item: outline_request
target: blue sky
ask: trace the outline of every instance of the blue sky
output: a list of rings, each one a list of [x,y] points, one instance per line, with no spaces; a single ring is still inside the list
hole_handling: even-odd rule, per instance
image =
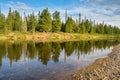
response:
[[[78,17],[78,14],[81,13],[83,19],[85,16],[89,19],[91,18],[92,20],[96,20],[98,22],[103,22],[103,21],[108,24],[117,25],[115,26],[120,26],[120,0],[0,0],[0,4],[2,9],[2,12],[6,15],[7,15],[9,7],[10,7],[14,10],[15,9],[19,10],[22,16],[23,12],[27,12],[25,13],[28,14],[34,11],[37,14],[38,11],[42,11],[45,8],[49,8],[49,10],[52,14],[55,10],[57,10],[61,12],[61,18],[64,22],[64,15],[66,8],[68,12],[68,15],[75,19],[79,18]]]

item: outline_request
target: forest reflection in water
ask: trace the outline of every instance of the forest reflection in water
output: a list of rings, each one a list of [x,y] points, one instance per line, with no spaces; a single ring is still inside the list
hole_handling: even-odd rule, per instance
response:
[[[28,67],[32,65],[33,66],[31,70],[33,71],[34,69],[35,73],[36,74],[37,74],[36,69],[39,69],[38,66],[40,67],[40,65],[45,65],[49,67],[52,67],[47,64],[55,64],[60,63],[54,67],[62,66],[63,64],[63,62],[67,61],[67,58],[72,56],[73,55],[77,55],[72,57],[76,58],[75,59],[79,60],[81,55],[88,55],[97,50],[103,50],[108,49],[115,45],[119,44],[119,42],[110,40],[92,40],[90,41],[83,41],[61,42],[44,42],[46,43],[40,42],[16,42],[14,43],[6,41],[2,42],[0,42],[0,73],[3,73],[5,75],[4,78],[7,74],[9,76],[8,72],[10,72],[11,71],[13,74],[12,70],[14,69],[19,70],[19,68],[24,70],[23,68]],[[21,68],[17,66],[22,62],[30,63],[30,65],[26,64],[25,63],[24,67],[22,65],[22,68]],[[11,69],[9,69],[13,64],[13,69],[9,70]],[[46,74],[40,74],[43,76]],[[18,74],[23,74],[22,72]],[[59,57],[62,56],[64,57]],[[33,72],[28,72],[31,73]],[[97,53],[96,54],[97,56]],[[83,63],[84,65],[84,62]]]
[[[68,42],[63,42],[61,43],[57,42],[41,43],[43,42],[38,43],[32,42],[18,42],[14,43],[6,42],[0,42],[0,66],[2,66],[2,59],[4,58],[8,58],[10,60],[10,64],[11,66],[13,61],[15,61],[16,62],[20,60],[23,56],[24,54],[24,57],[28,59],[32,59],[37,58],[38,60],[39,61],[43,63],[41,64],[47,65],[49,60],[51,59],[55,62],[59,62],[60,51],[65,50],[65,59],[73,54],[74,50],[78,55],[79,56],[75,57],[79,59],[80,54],[89,54],[92,50],[97,49],[101,49],[110,48],[110,47],[118,44],[120,43],[115,41],[101,40],[95,41],[91,40],[93,41],[84,41]]]

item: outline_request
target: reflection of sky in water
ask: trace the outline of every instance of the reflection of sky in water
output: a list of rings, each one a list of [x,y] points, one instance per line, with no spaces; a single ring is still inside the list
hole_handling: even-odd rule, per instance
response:
[[[60,61],[55,63],[50,57],[50,59],[47,65],[43,65],[40,61],[39,62],[36,56],[35,58],[31,60],[25,57],[25,55],[22,55],[22,56],[18,62],[13,62],[12,65],[9,65],[9,63],[10,63],[8,58],[3,58],[3,64],[0,70],[0,74],[1,73],[4,75],[0,77],[3,77],[3,79],[8,79],[8,77],[12,77],[10,78],[11,80],[13,76],[16,79],[40,79],[44,78],[42,79],[47,79],[47,78],[52,80],[53,79],[61,79],[61,77],[63,78],[68,75],[75,71],[79,70],[92,63],[95,59],[100,58],[106,57],[109,52],[110,54],[112,47],[110,48],[103,50],[96,49],[91,51],[89,54],[83,54],[83,53],[78,56],[77,52],[74,51],[72,55],[68,57],[65,54],[65,50],[61,51],[59,59],[59,60]]]
[[[35,77],[37,79],[38,77],[38,80],[40,76],[42,76],[41,78],[43,77],[44,78],[48,77],[49,78],[53,76],[56,77],[63,76],[70,74],[73,72],[83,68],[86,66],[87,66],[92,63],[95,59],[103,57],[106,57],[108,53],[110,53],[111,50],[109,49],[104,49],[106,50],[101,51],[103,50],[95,50],[94,53],[92,52],[89,54],[88,55],[80,54],[79,61],[78,58],[77,54],[75,54],[75,53],[70,56],[66,58],[66,62],[65,59],[64,51],[62,51],[60,56],[59,58],[59,62],[55,63],[52,60],[48,62],[48,65],[42,65],[42,63],[41,62],[36,59],[38,58],[32,59],[34,60],[30,60],[26,58],[25,57],[25,61],[22,55],[22,58],[17,62],[13,62],[13,63],[10,67],[9,62],[9,60],[7,59],[3,59],[4,64],[2,65],[5,66],[1,68],[1,72],[7,76],[15,76],[13,75],[19,76],[26,77],[26,75],[30,77],[31,76]],[[57,75],[58,73],[58,76]]]

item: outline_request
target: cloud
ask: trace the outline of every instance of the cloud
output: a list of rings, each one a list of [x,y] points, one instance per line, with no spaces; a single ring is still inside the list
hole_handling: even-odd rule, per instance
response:
[[[31,10],[33,9],[26,4],[21,2],[17,2],[16,4],[18,8],[25,10]]]
[[[89,2],[89,0],[78,0],[81,2]]]
[[[8,3],[8,7],[10,7],[14,9],[18,9],[27,10],[32,10],[34,8],[32,8],[26,4],[22,2],[15,2],[9,1]]]
[[[120,11],[119,13],[120,7],[120,0],[90,0],[89,3],[91,6],[98,6],[103,7],[107,9],[107,8],[111,9],[114,13],[116,15],[118,15],[119,14],[120,16]]]
[[[112,8],[112,4],[114,6],[115,5],[119,5],[120,4],[120,0],[90,0],[91,3],[94,3],[102,5],[111,6]]]

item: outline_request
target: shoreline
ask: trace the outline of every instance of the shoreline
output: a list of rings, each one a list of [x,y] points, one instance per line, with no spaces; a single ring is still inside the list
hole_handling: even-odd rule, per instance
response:
[[[120,44],[118,45],[113,47],[112,51],[109,55],[108,53],[108,57],[104,58],[97,59],[93,64],[85,68],[80,70],[77,72],[75,72],[71,75],[70,76],[68,80],[119,80],[120,78],[120,62],[119,64],[120,60]]]
[[[38,33],[38,32],[31,34],[33,33],[24,33],[13,32],[9,33],[6,33],[0,34],[0,40],[5,40],[20,41],[18,40],[23,41],[28,41],[43,42],[49,42],[64,41],[72,41],[87,40],[93,40],[96,39],[94,40],[100,39],[98,40],[105,39],[116,39],[120,37],[120,36],[110,35],[96,34],[86,34],[72,33],[60,33],[62,32],[58,33],[49,33],[51,32],[47,33]]]

